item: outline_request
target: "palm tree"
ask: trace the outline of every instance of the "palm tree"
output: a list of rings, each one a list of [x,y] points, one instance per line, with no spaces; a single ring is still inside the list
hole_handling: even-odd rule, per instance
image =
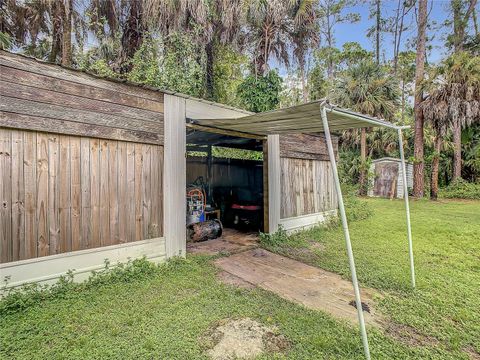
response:
[[[253,60],[252,58],[254,74],[264,75],[268,69],[268,61],[272,55],[282,63],[288,66],[290,61],[289,51],[289,47],[292,41],[291,36],[293,29],[293,20],[292,13],[294,9],[293,5],[296,1],[284,0],[273,0],[269,1],[261,0],[252,0],[247,11],[248,37],[248,41],[252,46]]]
[[[395,79],[387,74],[383,69],[371,60],[364,60],[357,65],[351,67],[344,72],[337,81],[332,93],[332,100],[339,105],[349,108],[353,110],[376,117],[380,117],[389,120],[393,119],[400,95],[398,85]],[[360,195],[366,194],[366,177],[367,173],[366,164],[367,153],[366,134],[366,130],[364,127],[361,131],[360,149],[363,168],[360,174]]]
[[[149,20],[144,6],[152,6],[151,3],[156,3],[161,1],[154,1],[138,0],[132,1],[112,0],[108,1],[98,0],[90,0],[88,7],[88,12],[90,19],[90,28],[101,44],[110,43],[119,43],[120,47],[116,60],[113,66],[119,73],[125,73],[131,70],[132,65],[130,61],[141,46],[145,37],[148,32],[147,24]]]
[[[313,0],[301,0],[297,2],[294,12],[294,29],[292,34],[293,50],[293,54],[297,61],[299,67],[302,86],[303,101],[307,103],[309,92],[306,87],[306,78],[305,63],[307,54],[309,49],[315,48],[319,41],[319,25],[318,21],[320,13],[318,9],[318,2]]]
[[[480,123],[480,57],[472,55],[466,52],[460,52],[446,59],[434,72],[429,82],[425,83],[424,87],[429,94],[421,107],[425,119],[431,123],[436,132],[435,153],[439,153],[441,149],[442,138],[447,129],[451,129],[454,135],[454,154],[453,181],[461,176],[461,146],[455,140],[455,132],[474,123]],[[438,162],[432,164],[432,173],[434,164],[437,168],[436,173],[431,175],[437,177],[436,183],[432,180],[438,189]],[[432,198],[436,198],[435,192]]]

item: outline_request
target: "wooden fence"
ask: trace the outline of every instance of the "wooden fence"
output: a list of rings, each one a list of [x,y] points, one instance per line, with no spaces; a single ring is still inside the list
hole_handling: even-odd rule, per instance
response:
[[[7,262],[158,237],[162,235],[162,185],[163,147],[154,145],[17,130],[0,129],[0,183],[1,215],[0,219],[1,261]]]
[[[298,135],[280,136],[280,155],[281,179],[280,183],[281,191],[280,216],[282,219],[323,212],[337,208],[337,198],[334,187],[332,169],[328,157],[325,140],[323,136],[300,134]],[[338,145],[335,137],[334,138],[336,151]]]
[[[164,93],[154,91],[94,77],[87,74],[0,51],[0,262],[2,263],[159,237],[163,236]]]

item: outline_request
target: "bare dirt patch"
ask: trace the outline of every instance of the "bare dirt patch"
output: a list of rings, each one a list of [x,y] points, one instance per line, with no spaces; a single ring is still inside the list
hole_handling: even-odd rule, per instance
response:
[[[225,320],[219,323],[205,336],[204,340],[208,349],[206,353],[214,360],[252,359],[264,353],[279,352],[286,351],[290,345],[288,341],[283,335],[279,334],[275,327],[267,327],[249,318],[243,318],[245,319]]]
[[[462,350],[468,355],[471,360],[480,360],[480,353],[479,353],[471,346],[467,347]]]
[[[412,327],[407,325],[395,323],[390,323],[385,325],[386,332],[391,336],[400,341],[408,345],[413,346],[437,346],[440,342],[434,337],[422,334]]]

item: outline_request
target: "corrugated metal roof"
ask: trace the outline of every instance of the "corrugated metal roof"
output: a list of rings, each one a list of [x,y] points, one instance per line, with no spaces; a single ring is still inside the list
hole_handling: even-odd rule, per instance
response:
[[[207,127],[252,134],[257,135],[266,135],[296,133],[316,133],[324,131],[320,115],[321,107],[326,108],[328,122],[331,131],[338,131],[355,128],[372,127],[387,127],[395,129],[403,128],[382,119],[375,118],[358,113],[329,104],[327,100],[324,99],[286,108],[260,113],[242,117],[226,119],[190,119],[191,123]]]

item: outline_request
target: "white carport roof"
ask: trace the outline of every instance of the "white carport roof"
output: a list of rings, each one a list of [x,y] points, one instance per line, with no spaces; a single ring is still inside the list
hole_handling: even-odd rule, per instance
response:
[[[363,316],[360,294],[347,220],[330,131],[340,131],[354,128],[375,127],[382,126],[398,130],[399,146],[402,164],[403,180],[406,184],[405,160],[403,150],[402,129],[409,126],[398,126],[389,122],[357,113],[331,105],[326,99],[277,110],[238,117],[210,119],[188,119],[189,126],[201,130],[234,134],[245,137],[263,137],[270,135],[301,133],[325,133],[325,137],[337,193],[339,198],[339,208],[346,244],[347,252],[354,290],[357,310],[365,357],[370,360],[370,354],[365,324]],[[407,232],[408,239],[412,286],[415,287],[415,281],[409,205],[408,200],[408,188],[404,187],[404,196],[406,208]]]
[[[375,118],[358,113],[329,104],[325,99],[311,102],[286,108],[234,118],[200,119],[190,119],[191,124],[198,125],[205,127],[227,131],[232,131],[259,136],[278,134],[305,133],[316,133],[325,131],[320,116],[321,109],[325,108],[329,125],[330,131],[338,131],[355,128],[372,127],[376,127],[381,126],[395,129],[404,128],[381,119]]]

